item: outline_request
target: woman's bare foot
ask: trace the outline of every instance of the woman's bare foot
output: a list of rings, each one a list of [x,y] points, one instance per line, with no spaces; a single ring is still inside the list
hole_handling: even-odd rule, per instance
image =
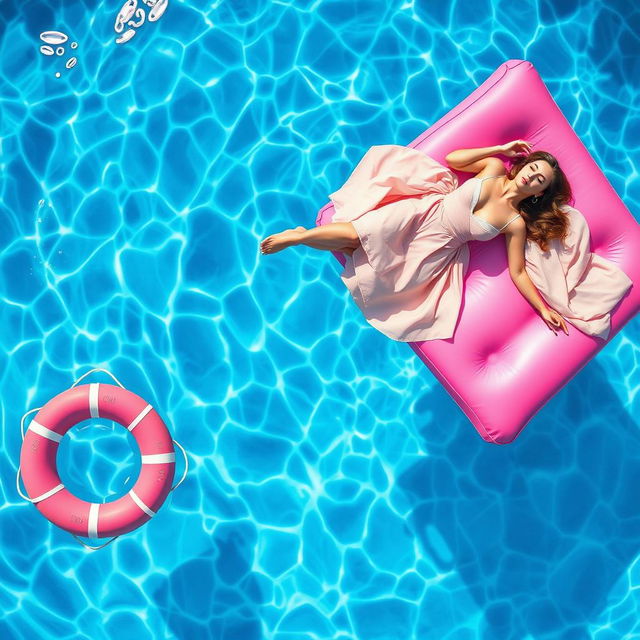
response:
[[[295,244],[300,234],[306,230],[303,226],[299,226],[294,229],[288,229],[282,232],[269,236],[262,241],[260,245],[262,255],[263,254],[274,253],[286,248]]]

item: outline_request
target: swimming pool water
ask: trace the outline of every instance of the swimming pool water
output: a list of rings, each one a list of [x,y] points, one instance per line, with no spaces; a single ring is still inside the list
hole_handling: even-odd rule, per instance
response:
[[[308,640],[616,639],[639,635],[640,323],[633,321],[537,414],[514,444],[498,448],[482,441],[457,406],[407,346],[392,342],[367,325],[338,277],[339,265],[330,254],[303,247],[261,257],[259,240],[288,226],[312,226],[316,213],[372,144],[407,144],[472,91],[507,58],[530,60],[611,184],[637,218],[640,189],[638,177],[640,11],[631,3],[594,1],[532,4],[230,0],[170,3],[160,20],[143,23],[129,42],[115,44],[118,4],[11,0],[1,4],[0,203],[2,418],[2,507],[0,511],[0,638],[186,638]],[[20,416],[59,393],[92,367],[105,367],[154,406],[189,453],[190,474],[150,522],[98,552],[88,552],[17,496],[14,483],[20,448]],[[67,483],[89,500],[111,499],[129,490],[140,463],[119,426],[99,420],[76,427],[58,456]],[[40,33],[50,30],[68,34],[64,55],[43,55]],[[111,382],[102,373],[89,381]]]

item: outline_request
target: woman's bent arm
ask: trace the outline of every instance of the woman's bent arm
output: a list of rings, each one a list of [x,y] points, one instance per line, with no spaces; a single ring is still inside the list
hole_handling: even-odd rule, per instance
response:
[[[445,159],[449,166],[456,169],[459,169],[481,159],[503,152],[503,145],[497,145],[489,147],[466,149],[461,149],[455,150],[446,156]]]

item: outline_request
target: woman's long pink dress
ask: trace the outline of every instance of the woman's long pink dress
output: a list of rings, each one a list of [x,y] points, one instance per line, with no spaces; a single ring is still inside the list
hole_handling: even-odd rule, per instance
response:
[[[482,182],[475,177],[460,186],[453,172],[422,151],[397,145],[373,146],[365,155],[342,187],[329,196],[336,208],[332,222],[352,222],[362,243],[346,261],[341,277],[369,323],[393,340],[415,342],[452,337],[461,307],[464,276],[469,266],[469,240],[489,241],[501,231],[472,213]],[[547,253],[541,252],[536,243],[527,240],[526,253],[527,271],[546,302],[584,333],[606,338],[610,328],[609,312],[633,283],[614,263],[590,252],[588,227],[582,213],[568,206],[571,215],[571,231],[566,241],[569,251],[553,240]]]

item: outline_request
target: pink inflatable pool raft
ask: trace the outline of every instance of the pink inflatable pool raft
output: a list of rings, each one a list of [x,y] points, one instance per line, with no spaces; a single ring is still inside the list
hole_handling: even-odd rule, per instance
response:
[[[555,336],[513,284],[509,275],[505,244],[502,234],[487,242],[469,242],[470,260],[464,279],[463,302],[453,338],[408,343],[437,379],[441,382],[486,441],[502,445],[513,441],[538,410],[580,370],[640,309],[640,226],[594,161],[558,107],[532,64],[522,60],[509,60],[503,64],[475,91],[409,145],[424,152],[447,167],[444,157],[454,149],[491,146],[517,139],[529,140],[534,149],[546,150],[556,156],[572,187],[575,207],[588,223],[592,252],[612,262],[626,274],[634,284],[610,313],[610,330],[605,340],[571,327],[568,336],[561,332]],[[331,222],[335,207],[330,202],[318,212],[317,226]],[[462,184],[471,175],[452,170]],[[336,251],[335,257],[344,265],[345,257]]]

